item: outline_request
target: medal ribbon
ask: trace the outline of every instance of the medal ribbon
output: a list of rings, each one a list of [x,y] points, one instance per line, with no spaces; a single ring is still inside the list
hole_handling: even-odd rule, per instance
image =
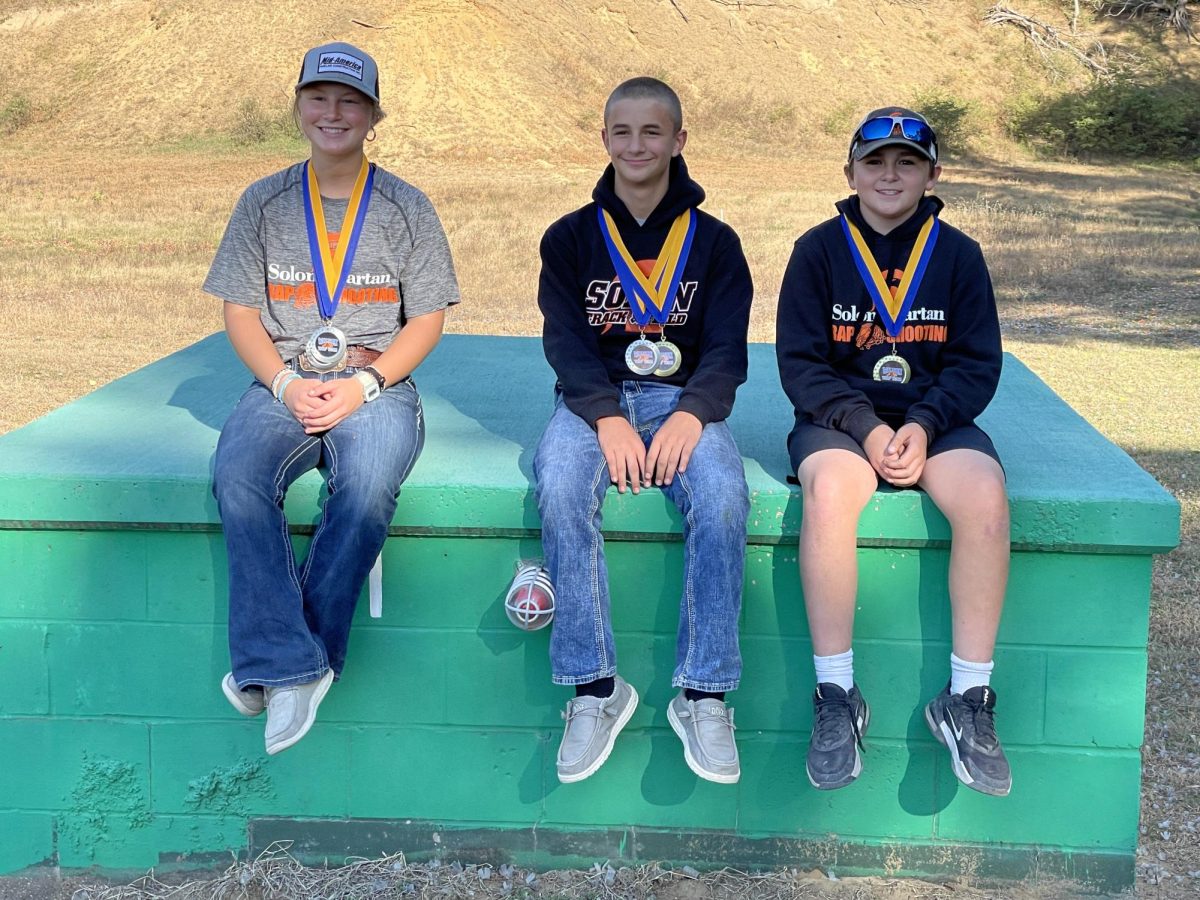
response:
[[[662,324],[666,323],[674,306],[676,295],[691,249],[697,218],[691,209],[687,209],[676,218],[659,253],[654,266],[649,276],[644,275],[622,240],[616,225],[610,214],[598,205],[599,225],[619,281],[628,299],[632,315],[639,327],[644,328],[653,319]]]
[[[880,269],[859,229],[844,214],[841,219],[844,232],[857,268],[889,337],[894,341],[898,335],[916,296],[938,237],[939,225],[937,217],[931,215],[920,230],[908,259],[902,279],[893,297]]]
[[[309,162],[305,162],[304,195],[304,208],[310,255],[314,270],[314,281],[320,314],[326,323],[334,316],[353,261],[369,203],[375,169],[364,157],[349,200],[336,253],[331,252],[316,174]],[[346,223],[350,223],[350,231],[346,235]]]

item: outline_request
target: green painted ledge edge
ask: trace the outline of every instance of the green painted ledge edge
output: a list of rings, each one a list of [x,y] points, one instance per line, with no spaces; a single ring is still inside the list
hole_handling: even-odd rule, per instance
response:
[[[116,381],[0,438],[0,529],[54,529],[218,530],[219,520],[210,489],[211,459],[221,424],[250,379],[222,334],[216,334]],[[531,487],[531,455],[552,406],[553,379],[536,338],[448,335],[417,373],[428,425],[426,447],[402,494],[392,530],[394,534],[537,536],[540,526]],[[1013,356],[1006,354],[1000,390],[980,421],[993,437],[1009,474],[1014,548],[1074,552],[1157,553],[1172,549],[1179,542],[1179,504],[1123,451],[1104,438]],[[798,489],[789,484],[785,440],[793,414],[778,382],[773,345],[752,344],[748,383],[741,388],[730,423],[743,455],[752,501],[747,540],[758,545],[795,542],[802,507]],[[947,545],[950,531],[943,517],[922,492],[880,490],[861,517],[860,546],[918,547]],[[606,537],[615,540],[680,540],[678,513],[659,491],[620,495],[613,489],[605,505]],[[289,494],[288,515],[297,532],[312,529],[322,481],[313,473],[300,480]]]

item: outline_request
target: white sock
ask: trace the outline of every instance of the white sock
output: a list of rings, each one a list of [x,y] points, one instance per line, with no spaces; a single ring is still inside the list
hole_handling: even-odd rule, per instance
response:
[[[958,657],[952,652],[950,656],[951,668],[951,680],[950,693],[955,694],[962,694],[973,687],[989,685],[994,665],[993,660],[983,663],[966,661]]]
[[[813,656],[817,683],[829,683],[836,684],[848,693],[854,685],[853,664],[853,649],[841,653],[829,656]]]

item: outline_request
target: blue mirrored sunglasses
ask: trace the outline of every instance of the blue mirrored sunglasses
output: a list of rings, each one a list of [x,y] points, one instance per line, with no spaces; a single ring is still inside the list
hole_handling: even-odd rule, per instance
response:
[[[888,116],[869,119],[860,126],[854,143],[874,141],[892,136],[898,127],[905,139],[925,149],[936,159],[937,155],[937,142],[932,128],[925,122],[915,118],[903,116]]]

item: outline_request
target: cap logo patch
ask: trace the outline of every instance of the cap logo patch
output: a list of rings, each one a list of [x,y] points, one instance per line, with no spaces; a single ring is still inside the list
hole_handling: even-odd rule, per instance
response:
[[[320,55],[317,68],[317,73],[335,73],[347,75],[359,81],[363,81],[364,60],[353,55],[340,52],[326,53]]]

